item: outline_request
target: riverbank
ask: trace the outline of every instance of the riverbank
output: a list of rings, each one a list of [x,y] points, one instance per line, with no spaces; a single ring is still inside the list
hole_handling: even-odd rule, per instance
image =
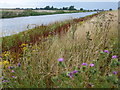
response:
[[[72,10],[1,10],[0,12],[2,15],[2,17],[0,17],[1,18],[9,18],[20,17],[29,16],[33,16],[46,15],[58,14],[71,13],[75,13],[84,12],[88,12],[86,11]]]
[[[87,20],[93,17],[98,15],[100,13],[96,13],[98,14],[88,15],[88,16],[77,19],[62,21],[64,22],[57,22],[53,24],[46,25],[42,25],[26,31],[20,32],[19,34],[15,34],[10,36],[3,37],[2,45],[3,44],[2,50],[4,51],[9,50],[11,49],[15,51],[19,49],[19,47],[22,43],[26,43],[28,44],[32,43],[32,44],[37,42],[38,41],[39,41],[43,38],[45,38],[49,36],[53,36],[57,34],[63,33],[64,31],[64,33],[68,31],[71,26],[79,22],[82,22]]]
[[[19,39],[24,42],[19,45],[20,50],[16,49],[15,51],[6,51],[2,53],[2,58],[3,62],[0,62],[3,66],[3,76],[1,76],[2,80],[2,84],[4,88],[118,88],[119,82],[118,78],[120,61],[119,63],[118,58],[119,58],[118,51],[118,27],[117,29],[118,21],[118,15],[117,11],[111,11],[113,12],[108,12],[102,13],[95,15],[96,14],[92,15],[82,18],[78,19],[75,19],[71,21],[64,22],[64,24],[57,24],[54,26],[48,27],[48,29],[45,29],[47,27],[45,26],[40,26],[38,30],[37,29],[33,29],[32,33],[31,31],[31,36],[33,36],[33,41],[37,40],[37,38],[34,38],[37,33],[40,35],[40,31],[39,33],[40,28],[46,30],[46,31],[51,30],[50,33],[41,34],[44,35],[42,40],[38,40],[39,41],[32,45],[25,42],[22,40],[31,40],[26,35],[30,36],[28,32],[21,33],[21,38],[17,37],[17,35],[13,35],[11,39],[10,37],[12,36],[7,37],[6,42],[3,43],[7,43],[5,46],[10,44],[11,43],[15,44],[20,41]],[[21,50],[22,53],[17,53]],[[14,39],[13,42],[9,40]],[[17,59],[16,56],[20,56]]]

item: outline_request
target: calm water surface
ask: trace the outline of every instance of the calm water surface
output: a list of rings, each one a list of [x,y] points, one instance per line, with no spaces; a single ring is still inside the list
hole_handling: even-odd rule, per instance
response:
[[[62,14],[47,15],[39,16],[34,16],[22,17],[12,18],[4,19],[0,19],[0,21],[2,24],[2,36],[7,36],[21,32],[27,30],[29,27],[29,29],[33,28],[37,25],[41,25],[42,24],[44,25],[60,21],[62,21],[70,19],[83,17],[89,15],[96,13],[97,12],[84,12],[80,13],[76,13]]]

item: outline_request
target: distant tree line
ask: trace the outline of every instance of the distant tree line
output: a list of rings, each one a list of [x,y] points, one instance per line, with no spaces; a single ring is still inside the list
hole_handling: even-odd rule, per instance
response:
[[[60,8],[55,8],[52,6],[53,7],[47,6],[43,8],[36,8],[38,11],[38,9],[41,10],[78,10],[73,6]]]
[[[52,6],[50,7],[50,6],[47,6],[43,8],[38,8],[37,6],[36,8],[16,8],[16,9],[27,9],[27,10],[78,10],[74,6],[69,6],[69,7],[56,8]],[[103,9],[100,10],[100,9],[94,9],[94,10],[86,10],[82,8],[79,9],[80,11],[107,11]],[[110,8],[109,11],[112,11],[112,9]],[[108,11],[108,10],[107,10]]]
[[[18,9],[23,9],[36,10],[78,10],[73,6],[60,8],[55,8],[52,6],[53,7],[47,6],[43,8],[40,8],[36,7],[35,9],[31,8],[15,8]]]

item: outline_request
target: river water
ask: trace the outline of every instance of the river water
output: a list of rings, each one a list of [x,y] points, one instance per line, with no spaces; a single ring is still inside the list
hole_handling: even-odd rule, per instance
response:
[[[2,36],[9,36],[23,31],[33,28],[37,25],[41,25],[42,24],[44,25],[60,21],[61,21],[77,18],[84,17],[88,15],[90,15],[95,13],[97,12],[83,12],[79,13],[74,13],[60,14],[48,15],[36,16],[20,17],[12,18],[0,19],[0,22],[2,26],[0,27],[2,28],[0,32],[2,32]]]

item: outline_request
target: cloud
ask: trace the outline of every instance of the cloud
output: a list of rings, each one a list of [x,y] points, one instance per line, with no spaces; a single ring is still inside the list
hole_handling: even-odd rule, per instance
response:
[[[117,2],[120,0],[0,0],[0,7],[3,8],[9,8],[22,7],[29,7],[27,8],[31,7],[35,7],[39,6],[44,7],[46,3],[44,2]]]
[[[120,0],[0,0],[0,3],[27,3],[32,2],[30,3],[39,2],[118,2]]]

